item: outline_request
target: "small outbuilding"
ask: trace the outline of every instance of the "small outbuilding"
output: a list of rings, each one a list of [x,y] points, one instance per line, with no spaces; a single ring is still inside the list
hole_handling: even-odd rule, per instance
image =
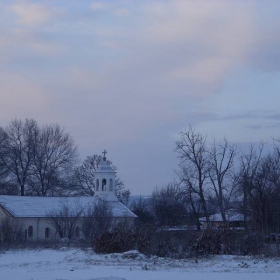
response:
[[[235,210],[228,210],[226,213],[226,219],[229,227],[237,229],[244,229],[244,215],[236,212]],[[220,213],[216,213],[218,214],[214,214],[209,217],[210,221],[211,222],[213,227],[218,228],[224,227],[225,226],[223,221],[222,216]],[[207,222],[206,217],[204,217],[199,219],[200,222],[204,228],[207,227]]]

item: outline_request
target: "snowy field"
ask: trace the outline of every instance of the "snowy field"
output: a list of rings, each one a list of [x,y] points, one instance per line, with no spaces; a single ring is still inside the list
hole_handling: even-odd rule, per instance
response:
[[[272,280],[280,278],[280,259],[270,259],[246,257],[234,256],[215,256],[207,259],[191,260],[176,260],[164,258],[154,257],[149,258],[134,251],[121,254],[98,255],[89,250],[85,251],[77,249],[62,248],[58,250],[45,249],[41,250],[24,250],[0,252],[0,280],[73,280],[94,280],[98,279],[123,280],[153,280],[157,279],[176,280],[190,279],[199,280],[241,279],[252,280]]]

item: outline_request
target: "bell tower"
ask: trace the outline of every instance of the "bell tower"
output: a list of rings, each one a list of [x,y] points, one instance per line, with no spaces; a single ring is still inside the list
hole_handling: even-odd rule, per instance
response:
[[[104,200],[111,201],[118,201],[118,200],[115,194],[115,181],[116,173],[107,159],[106,156],[107,151],[105,149],[103,152],[103,157],[96,171],[94,172],[95,176],[95,195],[99,197]]]

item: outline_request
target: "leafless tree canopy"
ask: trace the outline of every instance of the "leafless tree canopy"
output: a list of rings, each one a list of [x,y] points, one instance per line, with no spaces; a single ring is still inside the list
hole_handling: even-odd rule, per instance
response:
[[[155,189],[152,194],[152,202],[154,211],[157,221],[160,226],[171,226],[182,225],[186,220],[187,215],[186,206],[186,202],[183,195],[183,192],[179,185],[175,183],[170,183],[164,187]]]
[[[83,161],[82,165],[78,166],[75,170],[74,175],[75,173],[76,187],[76,194],[79,195],[94,196],[95,191],[95,187],[94,180],[95,176],[94,173],[98,167],[98,166],[102,159],[102,157],[97,155],[92,155],[94,156],[89,156]]]
[[[75,230],[77,226],[80,217],[81,218],[82,217],[84,210],[79,204],[77,200],[77,202],[73,208],[73,205],[69,205],[67,201],[62,199],[61,202],[59,209],[55,209],[47,214],[49,220],[56,230],[56,231],[60,238],[65,238],[72,239],[74,236]]]
[[[67,176],[69,176],[71,170],[75,163],[77,154],[77,150],[73,140],[70,135],[66,133],[57,125],[49,125],[41,128],[40,131],[34,141],[34,145],[33,158],[31,166],[31,175],[28,179],[28,183],[32,192],[37,196],[58,195],[63,195],[64,185],[67,181]]]
[[[234,159],[236,154],[236,145],[230,145],[226,139],[224,139],[223,143],[218,143],[217,144],[215,140],[210,150],[209,155],[209,178],[212,184],[213,189],[217,199],[219,210],[221,214],[224,223],[227,224],[226,214],[226,210],[228,210],[231,201],[232,195],[235,190],[232,184],[233,172]]]
[[[193,213],[196,218],[197,227],[199,230],[199,217],[204,216],[210,228],[211,226],[209,214],[220,213],[225,227],[228,223],[227,213],[231,210],[244,215],[244,220],[245,228],[259,230],[262,232],[268,232],[272,230],[280,230],[280,220],[279,216],[280,210],[280,147],[280,140],[274,138],[274,143],[273,150],[268,153],[264,153],[264,143],[260,143],[259,146],[252,144],[247,152],[238,149],[236,144],[231,144],[225,139],[221,142],[217,142],[213,140],[212,144],[206,137],[196,132],[191,125],[188,130],[180,133],[180,138],[176,143],[176,151],[180,160],[178,173],[180,184],[184,191],[184,196],[187,206],[187,211]]]
[[[2,178],[4,173],[6,181],[5,186],[9,185],[18,187],[21,195],[51,196],[58,195],[64,195],[68,185],[67,180],[76,160],[77,154],[77,150],[73,140],[70,136],[61,129],[59,125],[50,125],[39,127],[36,121],[31,119],[26,119],[25,121],[19,120],[14,120],[9,124],[5,130],[1,129],[0,134],[0,175]]]
[[[112,227],[112,211],[110,206],[107,202],[100,199],[97,201],[99,202],[94,205],[88,207],[90,208],[86,209],[85,209],[82,228],[85,238],[89,240],[93,240],[97,238],[103,234],[104,233],[109,231]]]
[[[196,132],[191,125],[188,130],[180,133],[180,139],[176,143],[175,152],[177,153],[180,160],[179,169],[179,175],[181,182],[185,185],[188,190],[188,194],[192,195],[196,194],[201,202],[202,207],[209,225],[210,227],[209,212],[207,207],[206,198],[206,183],[209,176],[209,153],[206,146],[206,137],[201,134]]]
[[[27,186],[27,180],[31,173],[31,167],[34,154],[34,140],[39,132],[39,129],[36,121],[27,119],[25,122],[18,120],[14,120],[10,123],[6,129],[8,139],[7,143],[5,147],[5,153],[4,162],[6,167],[9,171],[11,177],[15,183],[19,186],[21,195],[25,195],[25,191]]]
[[[72,137],[67,133],[58,124],[39,126],[35,120],[31,119],[21,120],[15,119],[5,128],[0,127],[0,194],[39,196],[93,196],[95,192],[94,178],[94,174],[103,156],[97,155],[88,156],[78,167],[78,154],[76,145]],[[116,196],[126,205],[131,192],[125,188],[124,183],[120,178],[116,178],[115,184]]]
[[[115,193],[120,202],[121,202],[125,205],[127,205],[129,201],[130,194],[131,194],[130,190],[125,188],[124,182],[119,178],[116,178],[115,183]]]
[[[16,187],[12,182],[10,182],[11,179],[9,175],[9,170],[6,165],[6,161],[5,163],[7,149],[6,148],[8,144],[8,136],[4,129],[0,127],[0,194],[17,194]]]

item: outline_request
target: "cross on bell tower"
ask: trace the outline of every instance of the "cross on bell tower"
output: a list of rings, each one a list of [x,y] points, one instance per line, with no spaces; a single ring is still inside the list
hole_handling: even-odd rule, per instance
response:
[[[105,150],[101,153],[103,153],[103,160],[106,161],[106,157],[107,151]]]

